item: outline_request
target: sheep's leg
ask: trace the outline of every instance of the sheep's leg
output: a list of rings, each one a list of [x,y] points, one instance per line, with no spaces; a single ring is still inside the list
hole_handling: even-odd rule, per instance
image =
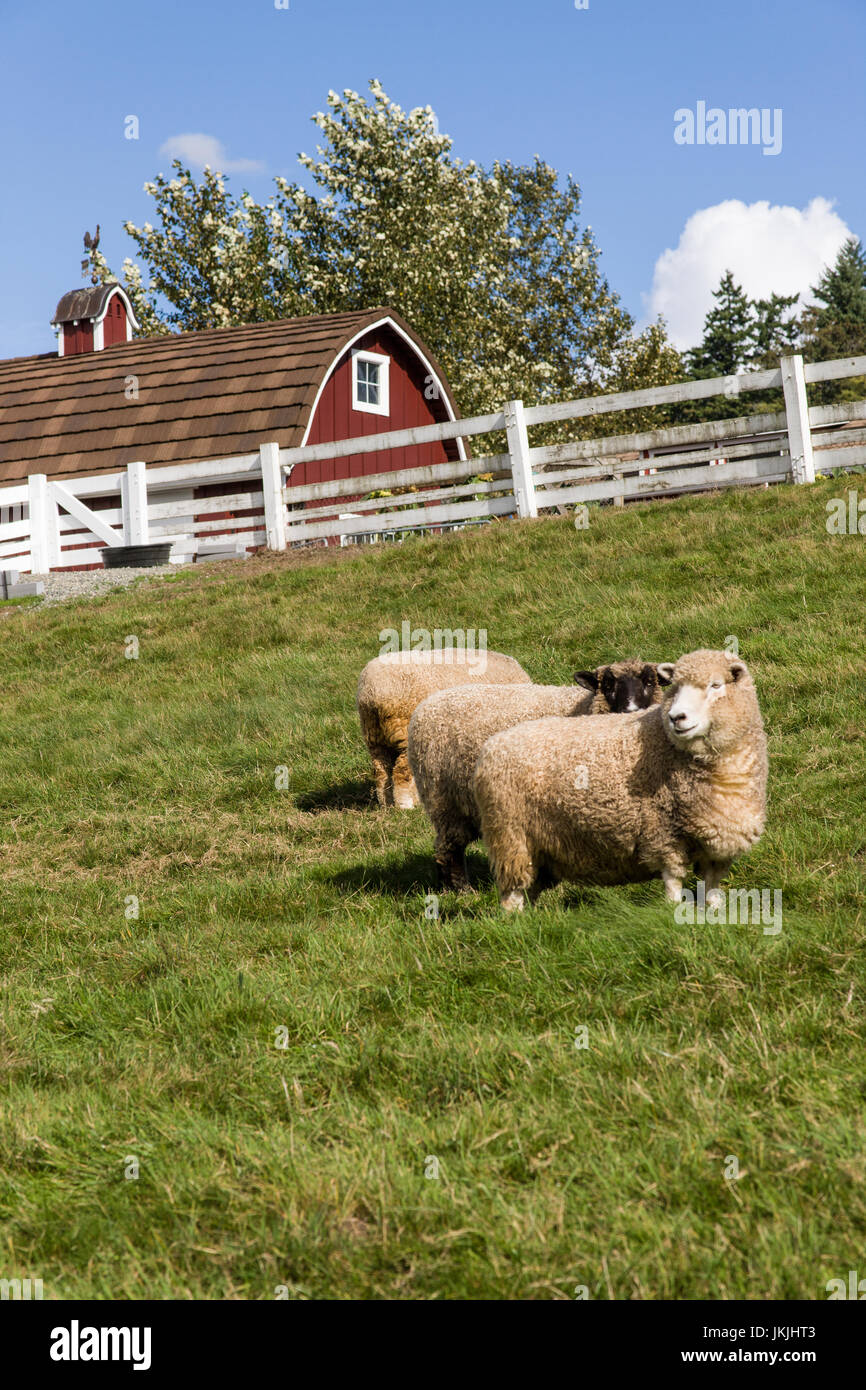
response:
[[[435,849],[435,858],[439,869],[442,889],[446,891],[462,892],[469,889],[469,884],[465,856],[466,847],[475,836],[475,828],[464,824],[459,826],[450,825],[446,831],[437,833]]]
[[[470,887],[466,868],[465,855],[459,852],[454,852],[446,856],[440,857],[437,853],[437,863],[440,874],[441,886],[444,891],[465,892]]]
[[[504,846],[488,845],[490,859],[499,892],[501,908],[507,912],[522,911],[528,896],[537,876],[537,872],[525,840],[516,838],[513,842]]]
[[[527,893],[537,877],[537,867],[533,859],[525,829],[521,823],[521,811],[514,803],[514,797],[503,799],[501,787],[497,787],[485,768],[483,753],[474,780],[475,795],[480,814],[480,827],[490,865],[498,890],[500,905],[507,914],[524,910]]]
[[[677,845],[670,848],[667,862],[663,862],[660,867],[667,901],[671,903],[679,903],[682,899],[682,886],[690,868],[690,860],[685,853],[682,846]]]
[[[374,745],[369,749],[373,765],[377,801],[380,806],[385,807],[393,804],[393,787],[392,776],[395,758],[394,751],[390,748],[383,745]]]
[[[698,864],[698,872],[705,884],[707,906],[718,907],[724,903],[725,897],[724,893],[720,886],[728,872],[731,860],[716,860],[706,857],[700,860]]]
[[[684,874],[680,869],[672,870],[664,869],[662,875],[666,900],[671,903],[679,903],[682,898],[682,883]]]
[[[419,799],[408,761],[407,749],[405,744],[399,751],[394,762],[392,778],[393,786],[393,804],[397,807],[403,809],[410,809],[419,805]]]

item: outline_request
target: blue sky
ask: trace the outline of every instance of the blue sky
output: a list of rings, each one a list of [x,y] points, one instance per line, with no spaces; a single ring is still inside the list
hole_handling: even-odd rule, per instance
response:
[[[274,174],[298,177],[297,151],[313,152],[317,133],[308,118],[324,106],[329,88],[365,91],[372,76],[405,108],[431,104],[462,158],[529,160],[537,153],[582,184],[584,220],[595,230],[608,280],[638,321],[662,308],[682,346],[693,339],[720,273],[729,263],[750,293],[805,291],[848,231],[866,236],[866,189],[863,177],[865,0],[726,0],[711,4],[687,0],[590,0],[585,10],[566,0],[293,0],[285,11],[270,0],[144,0],[136,7],[96,0],[75,6],[56,0],[14,6],[3,0],[0,10],[3,58],[2,303],[0,357],[54,350],[50,319],[60,294],[80,284],[81,234],[101,223],[103,251],[116,269],[135,248],[121,229],[125,218],[141,223],[153,213],[142,184],[171,163],[159,150],[170,137],[201,132],[221,142],[229,159],[260,162],[262,169],[233,175],[230,186],[267,198]],[[760,145],[676,144],[675,112],[701,103],[723,110],[742,107],[782,111],[782,149],[765,156]],[[138,115],[140,139],[124,139],[124,117]]]

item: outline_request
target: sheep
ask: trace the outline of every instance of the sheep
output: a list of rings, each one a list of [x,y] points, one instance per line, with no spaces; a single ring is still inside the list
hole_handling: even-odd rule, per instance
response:
[[[669,902],[680,902],[684,877],[693,861],[706,884],[708,904],[721,902],[720,884],[734,859],[755,844],[763,832],[766,812],[767,745],[754,684],[743,660],[723,652],[702,649],[680,657],[673,666],[660,665],[659,674],[671,681],[660,706],[615,718],[543,718],[494,735],[482,748],[473,780],[482,832],[504,910],[519,910],[549,883],[562,879],[612,885],[661,877]]]
[[[434,691],[465,684],[530,684],[532,679],[516,660],[499,652],[451,647],[438,650],[389,652],[368,662],[360,674],[357,695],[357,706],[363,735],[373,763],[377,799],[380,805],[408,809],[418,805],[417,792],[408,766],[407,743],[409,721],[417,705]]]
[[[575,672],[573,678],[576,683],[591,691],[595,697],[590,706],[585,712],[591,714],[624,713],[646,708],[661,701],[661,688],[666,682],[659,677],[659,666],[644,662],[639,658],[631,658],[599,667],[594,670]]]
[[[585,672],[575,672],[576,686],[487,686],[482,689],[451,688],[428,697],[416,709],[409,724],[408,745],[409,764],[418,793],[435,830],[435,856],[443,889],[461,891],[468,887],[465,864],[465,847],[480,836],[480,824],[472,786],[475,763],[483,745],[492,734],[546,714],[570,717],[646,708],[661,699],[660,682],[655,665],[631,659]]]

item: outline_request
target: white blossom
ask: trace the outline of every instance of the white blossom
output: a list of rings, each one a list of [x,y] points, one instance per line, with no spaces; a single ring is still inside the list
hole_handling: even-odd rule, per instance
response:
[[[152,275],[147,286],[134,262],[124,261],[124,284],[145,332],[222,326],[280,316],[330,312],[391,302],[411,322],[442,362],[465,414],[488,411],[510,396],[532,401],[588,394],[607,382],[615,390],[675,379],[679,364],[659,324],[633,338],[631,321],[601,276],[591,230],[577,225],[579,190],[570,178],[563,186],[543,160],[521,168],[499,162],[489,170],[451,155],[451,138],[434,132],[431,106],[402,110],[375,79],[370,85],[372,103],[351,90],[328,93],[327,108],[312,118],[323,139],[314,156],[300,154],[298,163],[315,191],[278,176],[268,203],[228,193],[223,173],[207,168],[198,183],[176,160],[170,181],[161,175],[144,186],[156,206],[160,226],[123,224]],[[608,429],[606,418],[583,422],[582,429]],[[108,276],[108,263],[94,261],[94,269]]]

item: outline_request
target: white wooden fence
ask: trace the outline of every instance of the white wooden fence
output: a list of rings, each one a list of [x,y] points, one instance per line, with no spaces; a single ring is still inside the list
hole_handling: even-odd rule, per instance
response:
[[[41,474],[30,475],[25,484],[0,489],[0,567],[32,572],[101,563],[100,547],[171,539],[173,562],[203,555],[216,538],[234,537],[241,547],[323,544],[338,538],[344,544],[459,527],[509,515],[528,517],[592,501],[649,498],[696,490],[789,481],[809,483],[819,471],[866,468],[866,401],[807,407],[806,384],[866,375],[866,356],[805,366],[800,356],[788,356],[773,370],[530,407],[517,400],[486,416],[293,449],[266,442],[250,455],[165,467],[133,462],[117,473],[56,482]],[[782,387],[786,410],[531,448],[527,432],[534,426],[720,396],[727,398]],[[487,434],[504,430],[509,452],[367,476],[292,486],[290,477],[295,465]],[[226,484],[222,496],[193,498],[193,490],[205,484]],[[397,489],[397,495],[370,498],[370,492]]]

